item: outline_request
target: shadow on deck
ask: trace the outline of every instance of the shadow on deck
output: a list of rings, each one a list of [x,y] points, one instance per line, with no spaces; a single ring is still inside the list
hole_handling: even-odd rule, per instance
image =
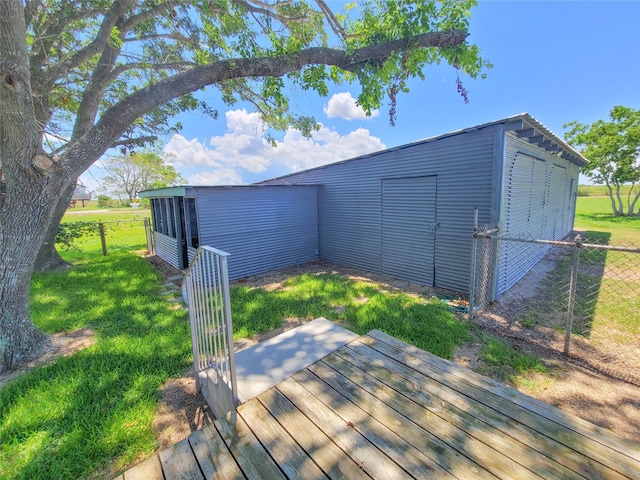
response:
[[[514,478],[638,478],[640,470],[640,445],[618,437],[612,433],[448,361],[374,330],[316,358],[309,355],[297,373],[284,369],[271,379],[278,384],[267,385],[245,394],[246,402],[230,413],[121,475],[122,480],[148,479],[245,478],[253,479],[318,478]],[[270,357],[257,345],[246,356],[266,363]],[[283,341],[280,345],[283,353],[289,351]]]

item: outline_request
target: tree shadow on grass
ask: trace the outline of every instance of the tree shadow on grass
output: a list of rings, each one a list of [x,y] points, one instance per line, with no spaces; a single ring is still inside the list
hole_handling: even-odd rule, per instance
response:
[[[3,386],[0,394],[0,474],[15,478],[82,478],[112,474],[114,468],[128,464],[155,448],[152,421],[158,399],[158,389],[170,377],[178,376],[190,366],[191,348],[186,312],[174,309],[158,292],[158,275],[143,259],[126,254],[114,254],[76,267],[67,274],[45,274],[35,276],[32,291],[32,313],[35,324],[49,333],[90,326],[96,331],[97,344],[71,356],[58,358],[55,363],[35,368]]]

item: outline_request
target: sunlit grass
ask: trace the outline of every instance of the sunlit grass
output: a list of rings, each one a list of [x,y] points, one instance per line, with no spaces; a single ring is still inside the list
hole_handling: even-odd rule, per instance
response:
[[[483,346],[480,351],[480,357],[481,363],[478,369],[479,373],[486,375],[498,380],[507,382],[515,386],[524,386],[530,389],[534,388],[533,384],[528,380],[529,375],[533,373],[539,373],[546,374],[549,370],[539,359],[534,356],[516,351],[512,347],[505,343],[487,335],[482,335]]]
[[[0,389],[0,477],[34,479],[106,477],[157,448],[151,423],[159,400],[158,389],[168,378],[178,376],[189,368],[191,351],[186,311],[174,309],[159,293],[159,275],[145,260],[129,253],[112,252],[106,257],[89,250],[73,256],[80,261],[70,272],[34,275],[32,287],[32,317],[38,328],[51,333],[90,327],[96,332],[96,343],[87,349],[25,373]]]
[[[269,291],[260,288],[234,287],[231,296],[235,338],[252,336],[279,327],[285,318],[312,319],[322,317],[339,322],[358,334],[364,334],[373,329],[378,329],[388,334],[445,358],[451,358],[456,345],[469,338],[467,324],[461,321],[442,303],[408,295],[401,292],[385,292],[379,286],[363,282],[359,282],[334,274],[304,274],[288,279],[283,290]]]

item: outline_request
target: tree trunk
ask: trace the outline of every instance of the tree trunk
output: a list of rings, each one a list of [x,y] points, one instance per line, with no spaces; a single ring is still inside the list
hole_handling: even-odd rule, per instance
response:
[[[75,182],[67,187],[57,205],[52,218],[48,225],[43,243],[39,250],[34,269],[35,272],[40,272],[60,270],[68,268],[72,266],[60,256],[55,246],[55,240],[60,222],[68,207],[75,188]]]
[[[0,212],[0,371],[14,368],[27,358],[38,354],[48,337],[32,324],[29,313],[29,296],[31,277],[36,257],[55,206],[64,186],[64,168],[43,154],[39,124],[35,117],[29,72],[28,55],[24,34],[24,7],[21,1],[1,1],[0,6],[0,103],[2,110],[0,117],[0,174],[3,178],[5,193]]]
[[[620,213],[617,207],[615,199],[613,190],[609,182],[606,182],[606,186],[608,190],[608,194],[610,199],[612,208],[615,217],[616,216],[620,216]]]
[[[615,189],[618,208],[617,209],[617,215],[620,216],[625,216],[624,205],[621,195],[621,185],[618,183],[616,183],[616,191]]]
[[[35,260],[54,207],[63,187],[61,178],[44,178],[33,171],[26,169],[14,176],[14,181],[7,184],[7,193],[0,214],[0,263],[3,267],[0,271],[0,371],[16,368],[27,359],[37,355],[47,340],[47,336],[33,325],[30,318],[29,301],[30,284]],[[19,161],[18,165],[30,162]],[[7,160],[3,155],[3,162]]]
[[[636,215],[635,208],[635,207],[637,203],[640,198],[640,188],[639,190],[636,194],[633,199],[628,202],[629,203],[629,207],[628,212],[629,216],[640,215],[640,210]],[[630,196],[631,194],[631,189],[629,194]]]

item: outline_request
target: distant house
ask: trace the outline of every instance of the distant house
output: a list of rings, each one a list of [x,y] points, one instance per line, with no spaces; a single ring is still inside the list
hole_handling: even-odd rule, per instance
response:
[[[180,269],[186,267],[198,244],[207,244],[229,252],[230,278],[238,278],[293,264],[320,258],[425,285],[466,293],[469,285],[471,254],[471,234],[475,208],[479,209],[479,224],[500,225],[502,233],[511,236],[530,236],[549,239],[561,239],[572,230],[580,168],[587,160],[534,118],[526,113],[386,150],[269,180],[256,185],[233,187],[182,187],[144,191],[140,196],[151,199],[157,254]],[[543,252],[523,264],[510,261],[515,252],[504,249],[496,262],[496,291],[499,296],[527,272],[542,256]]]
[[[81,202],[83,208],[92,198],[92,194],[89,192],[87,192],[85,188],[79,185],[76,185],[70,203],[70,207],[75,207],[77,202]]]

